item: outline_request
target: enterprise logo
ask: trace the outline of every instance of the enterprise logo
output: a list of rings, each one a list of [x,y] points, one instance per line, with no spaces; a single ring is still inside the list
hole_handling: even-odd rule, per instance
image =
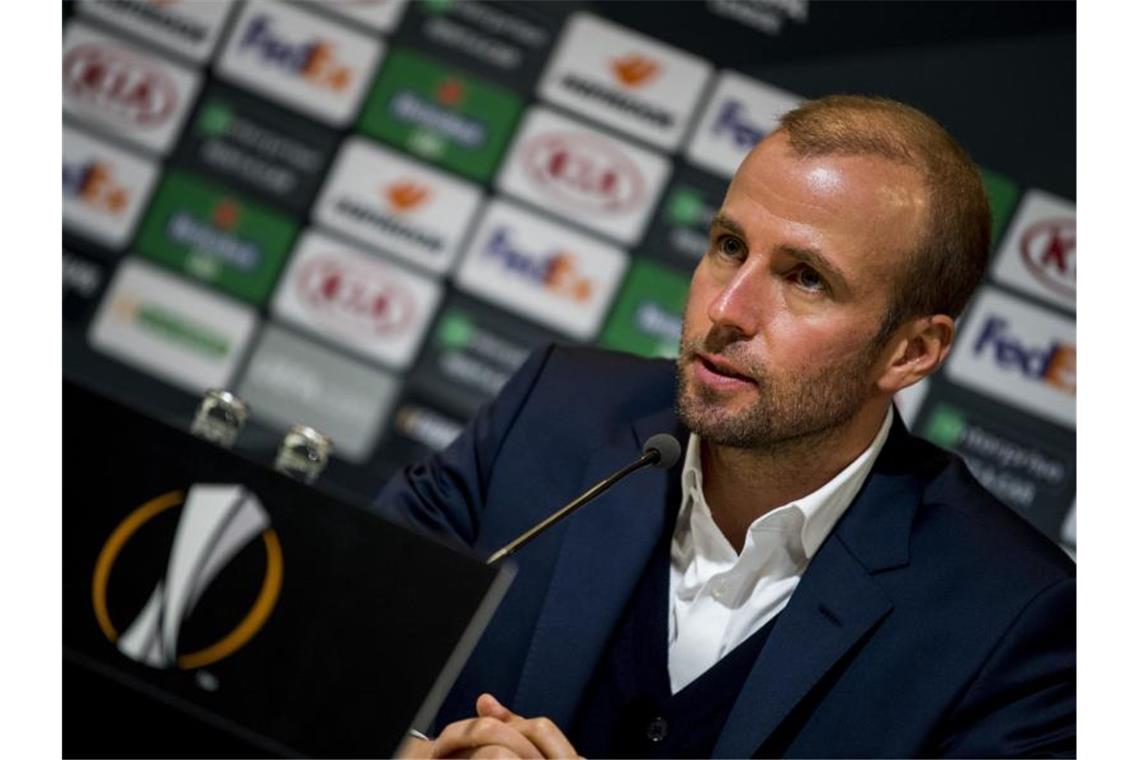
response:
[[[263,627],[273,611],[282,588],[283,556],[280,541],[257,497],[239,485],[194,484],[186,494],[174,490],[151,499],[130,513],[111,533],[98,556],[92,578],[92,601],[95,619],[106,638],[130,659],[156,668],[189,670],[200,668],[228,657],[246,645]],[[205,592],[239,552],[254,541],[261,543],[265,564],[259,592],[233,627],[207,646],[185,652],[180,640],[185,621],[192,615]],[[181,507],[178,524],[164,575],[156,580],[153,592],[132,620],[120,628],[112,618],[108,603],[108,588],[129,570],[116,571],[128,543],[154,538],[145,528],[166,512]]]

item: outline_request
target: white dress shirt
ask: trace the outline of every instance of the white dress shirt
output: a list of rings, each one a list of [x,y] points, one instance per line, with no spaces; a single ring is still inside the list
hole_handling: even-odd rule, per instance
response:
[[[679,692],[784,609],[813,556],[856,495],[885,443],[894,416],[890,408],[870,446],[834,478],[814,492],[765,514],[750,525],[741,554],[737,554],[715,523],[703,493],[699,436],[690,434],[682,477],[682,499],[671,547],[670,600],[668,665],[673,694]]]

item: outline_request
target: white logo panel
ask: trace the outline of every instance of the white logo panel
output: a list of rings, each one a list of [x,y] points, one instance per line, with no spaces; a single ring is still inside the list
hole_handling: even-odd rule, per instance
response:
[[[362,138],[349,138],[342,147],[313,213],[321,223],[405,260],[434,274],[443,274],[449,270],[456,259],[461,241],[482,200],[482,192],[475,186],[428,167]]]
[[[291,258],[289,267],[277,289],[272,308],[275,315],[334,341],[366,357],[399,369],[407,368],[414,359],[442,294],[441,286],[320,232],[310,230],[304,234]]]
[[[65,33],[63,45],[63,109],[65,113],[104,132],[155,153],[165,153],[170,149],[180,130],[199,86],[198,74],[125,42],[80,23],[72,22]]]
[[[994,264],[993,273],[995,279],[1025,293],[1036,296],[1070,311],[1075,311],[1077,259],[1076,240],[1076,209],[1073,203],[1039,190],[1031,190],[1026,193],[1011,224]]]
[[[979,292],[949,360],[947,368],[948,375],[957,382],[1070,428],[1076,427],[1076,332],[1074,322],[993,289],[987,288]]]
[[[192,393],[199,394],[210,388],[228,387],[235,369],[258,322],[255,311],[136,260],[127,260],[120,266],[92,324],[88,339],[94,347]]]
[[[329,12],[334,13],[363,24],[377,31],[387,33],[392,31],[398,23],[407,4],[407,0],[340,0],[336,2],[321,2],[321,7]]]
[[[802,99],[798,96],[730,71],[723,71],[686,149],[686,156],[691,163],[721,176],[731,178],[739,164],[755,144],[777,128],[782,115],[798,106]]]
[[[383,49],[383,43],[352,31],[342,25],[294,6],[262,1],[248,3],[235,23],[216,67],[222,77],[241,84],[334,126],[345,126],[355,115]]]
[[[516,313],[581,340],[588,340],[596,335],[627,264],[626,253],[555,223],[544,220],[502,200],[490,204],[457,274],[457,285],[462,289],[482,297]]]
[[[712,70],[708,63],[690,54],[643,35],[585,13],[578,13],[571,18],[539,84],[538,92],[545,99],[667,150],[677,149]]]
[[[658,154],[636,147],[548,110],[539,108],[529,111],[497,178],[497,185],[500,190],[632,246],[640,240],[670,171],[670,164]]]
[[[165,0],[158,2],[151,0],[118,0],[111,2],[100,0],[83,0],[79,9],[87,15],[116,26],[143,39],[187,58],[196,63],[204,63],[214,51],[233,4],[230,0]]]
[[[69,128],[63,129],[63,226],[117,249],[127,244],[152,189],[158,173],[158,166],[128,152]]]

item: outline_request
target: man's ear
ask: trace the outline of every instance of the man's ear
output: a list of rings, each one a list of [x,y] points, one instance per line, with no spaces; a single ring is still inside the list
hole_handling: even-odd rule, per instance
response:
[[[936,371],[942,364],[949,352],[955,333],[955,323],[949,315],[939,314],[910,320],[900,327],[888,343],[886,353],[887,361],[876,386],[886,394],[891,395],[918,382]]]

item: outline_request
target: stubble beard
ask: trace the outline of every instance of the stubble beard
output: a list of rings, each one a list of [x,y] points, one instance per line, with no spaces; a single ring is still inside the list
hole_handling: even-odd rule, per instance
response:
[[[854,417],[872,394],[869,372],[875,360],[875,353],[870,347],[848,361],[815,367],[810,373],[799,372],[794,375],[777,375],[745,351],[744,343],[714,326],[704,338],[683,338],[679,349],[678,368],[679,380],[676,403],[679,418],[686,427],[706,441],[723,446],[772,453],[819,443]],[[756,399],[744,409],[727,410],[721,394],[706,388],[693,377],[690,369],[698,351],[725,357],[757,383]]]

